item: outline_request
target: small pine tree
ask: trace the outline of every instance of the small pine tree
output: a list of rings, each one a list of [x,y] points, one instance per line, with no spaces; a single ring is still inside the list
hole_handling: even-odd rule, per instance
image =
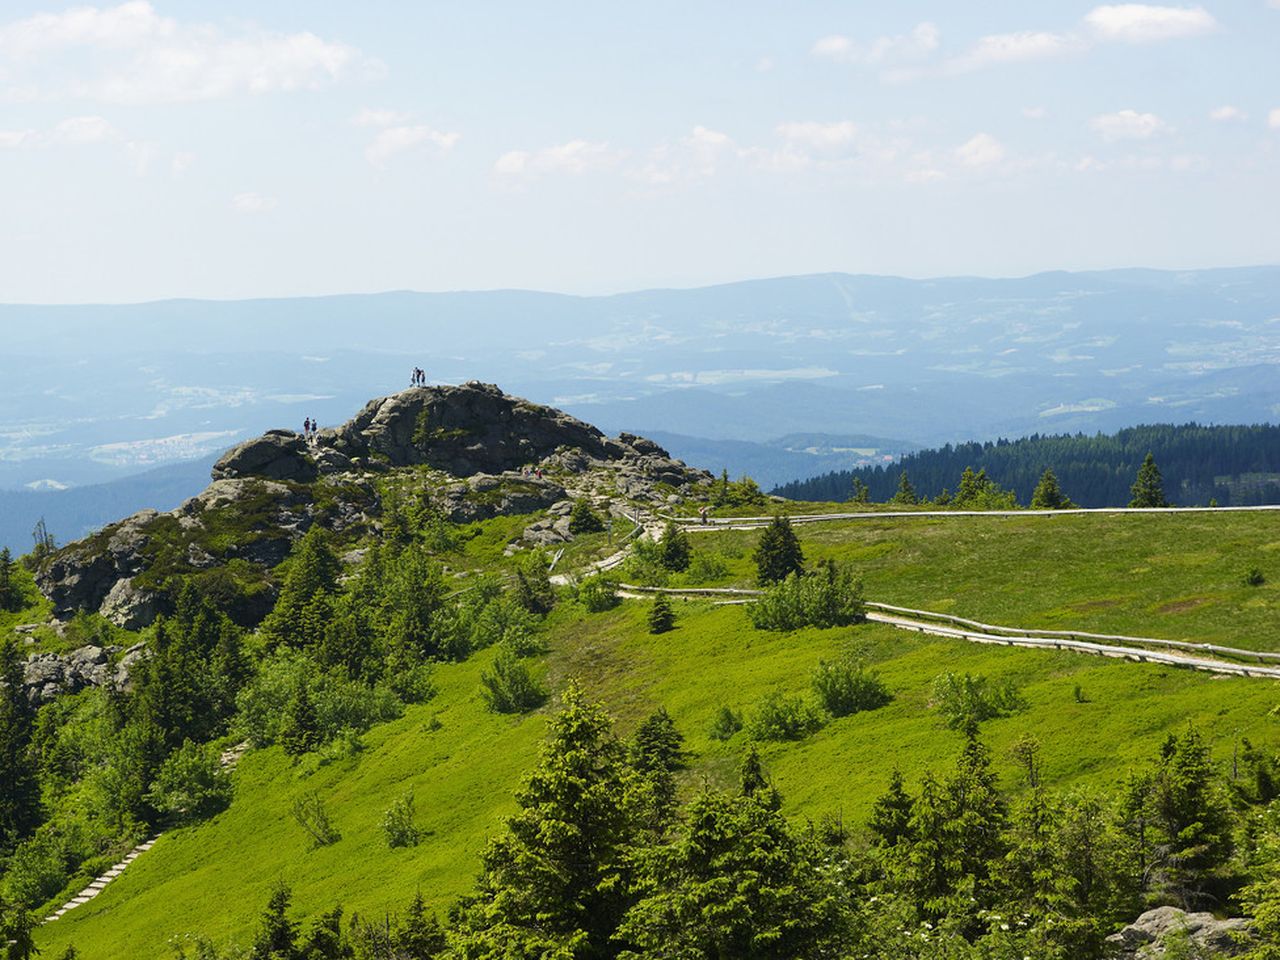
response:
[[[874,835],[873,843],[881,847],[894,847],[901,841],[911,839],[910,825],[912,814],[913,801],[904,786],[904,779],[900,770],[895,767],[887,791],[874,802],[868,823],[868,827]]]
[[[660,543],[660,563],[665,569],[675,572],[685,571],[690,565],[692,557],[691,546],[687,534],[673,521],[669,521],[664,529],[663,535]]]
[[[1152,453],[1149,451],[1138,471],[1135,481],[1131,488],[1132,499],[1129,504],[1129,508],[1160,508],[1169,506],[1163,490],[1163,482],[1161,472],[1156,464]]]
[[[716,506],[722,506],[728,503],[729,497],[730,482],[728,470],[724,468],[715,488],[713,495],[713,504]]]
[[[669,600],[665,594],[658,594],[649,612],[648,619],[648,626],[650,634],[659,634],[667,632],[673,629],[675,625],[675,616]]]
[[[793,573],[803,573],[804,558],[801,546],[788,517],[782,514],[777,514],[761,536],[755,555],[758,584],[765,585],[780,582]]]
[[[605,526],[603,521],[592,509],[588,499],[580,498],[575,501],[569,520],[569,532],[575,535],[585,534],[602,531]]]
[[[400,955],[417,960],[430,960],[443,952],[447,944],[444,930],[434,913],[427,913],[422,895],[418,891],[408,907],[404,922],[396,932],[395,943]]]
[[[304,679],[299,677],[284,717],[279,736],[279,741],[286,754],[296,757],[315,749],[321,742],[321,737],[318,717]]]
[[[273,891],[261,920],[261,926],[250,953],[251,960],[294,960],[299,955],[296,944],[297,926],[287,915],[291,900],[291,890],[282,880]]]
[[[1031,509],[1042,510],[1073,509],[1076,505],[1063,493],[1051,468],[1046,468],[1041,477],[1033,493],[1030,505]]]
[[[851,502],[858,504],[867,504],[869,501],[869,486],[859,477],[854,475],[852,483],[852,489]]]
[[[899,505],[915,505],[919,503],[919,499],[914,488],[909,479],[907,472],[903,470],[900,474],[897,489],[890,502]]]
[[[9,612],[14,612],[20,609],[22,604],[22,595],[15,578],[15,567],[9,547],[0,548],[0,611]]]
[[[753,743],[749,746],[740,768],[740,791],[742,795],[749,797],[757,795],[769,788],[769,781],[763,767],[757,746]]]

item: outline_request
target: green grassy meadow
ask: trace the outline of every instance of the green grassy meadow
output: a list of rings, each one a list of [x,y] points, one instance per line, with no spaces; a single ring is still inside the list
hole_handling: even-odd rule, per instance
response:
[[[646,602],[631,600],[606,613],[591,614],[565,599],[547,623],[548,652],[539,665],[553,691],[575,676],[612,710],[624,735],[660,704],[669,708],[691,751],[684,790],[732,786],[748,738],[744,731],[723,743],[709,737],[710,724],[723,704],[750,716],[758,700],[773,690],[805,695],[817,661],[851,650],[873,663],[895,696],[887,707],[835,721],[801,742],[765,744],[762,757],[796,820],[838,813],[855,834],[896,766],[914,786],[924,769],[948,767],[960,746],[961,736],[944,728],[929,702],[934,678],[948,670],[1013,679],[1030,705],[1026,711],[982,726],[1006,788],[1020,787],[1008,747],[1025,732],[1042,741],[1045,781],[1059,788],[1106,789],[1151,757],[1166,734],[1196,723],[1220,760],[1228,759],[1238,736],[1273,749],[1280,745],[1277,684],[1056,652],[992,647],[926,637],[877,624],[780,634],[754,631],[741,608],[677,601],[678,629],[654,638],[645,629]],[[365,916],[401,909],[418,889],[440,913],[471,885],[484,843],[514,806],[512,793],[534,762],[550,705],[521,719],[487,713],[478,691],[479,675],[494,654],[487,650],[466,662],[436,669],[437,697],[364,735],[364,751],[326,765],[292,764],[277,747],[248,753],[240,763],[232,807],[203,824],[171,831],[94,901],[39,931],[39,945],[54,957],[73,942],[84,959],[169,957],[169,938],[188,932],[247,944],[272,886],[281,878],[293,886],[296,916],[311,916],[338,903]],[[1280,526],[1270,514],[1230,514],[873,520],[798,527],[808,558],[851,560],[865,577],[867,598],[1023,626],[1067,626],[1280,649]],[[694,550],[720,553],[729,572],[719,582],[749,584],[754,532],[697,533]],[[322,796],[343,838],[315,851],[288,813],[294,798],[311,790]],[[425,839],[415,848],[389,850],[379,825],[387,806],[412,790]],[[1245,588],[1239,581],[1249,566],[1262,567],[1269,583]]]

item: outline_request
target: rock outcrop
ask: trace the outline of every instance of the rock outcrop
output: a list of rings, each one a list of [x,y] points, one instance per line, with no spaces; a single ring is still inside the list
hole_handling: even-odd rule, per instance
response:
[[[132,669],[145,655],[144,644],[137,644],[124,651],[113,665],[112,656],[121,652],[120,648],[86,645],[64,655],[45,653],[31,655],[24,664],[24,686],[29,700],[37,706],[52,700],[60,694],[77,692],[89,686],[109,686],[123,690],[130,690]]]
[[[1189,945],[1195,949],[1197,957],[1230,958],[1245,951],[1247,940],[1247,921],[1239,918],[1218,919],[1209,913],[1189,913],[1171,906],[1164,906],[1146,912],[1119,932],[1107,938],[1117,960],[1163,960],[1172,939],[1185,937]]]
[[[566,413],[505,394],[495,385],[471,382],[459,386],[421,387],[372,401],[341,428],[323,430],[309,442],[291,431],[275,430],[231,448],[213,467],[210,487],[171,513],[142,512],[55,553],[37,574],[37,583],[61,619],[82,610],[97,611],[124,628],[137,629],[150,624],[166,604],[166,584],[173,575],[217,578],[216,589],[240,598],[231,613],[244,624],[254,624],[270,609],[274,587],[270,572],[314,523],[352,540],[379,525],[381,509],[376,477],[401,468],[429,467],[457,480],[436,484],[431,495],[450,521],[464,522],[543,510],[578,495],[573,478],[591,475],[591,494],[659,504],[712,477],[671,458],[658,444],[628,433],[612,438]],[[551,542],[566,536],[557,517],[533,540]]]
[[[235,446],[216,462],[212,469],[212,479],[217,480],[257,477],[274,480],[285,480],[305,483],[313,481],[320,475],[317,464],[304,439],[292,431],[272,430],[262,436]]]

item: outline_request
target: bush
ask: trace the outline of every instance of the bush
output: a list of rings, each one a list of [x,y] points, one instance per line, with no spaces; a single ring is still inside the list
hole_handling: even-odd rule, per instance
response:
[[[290,808],[294,820],[311,836],[314,847],[328,846],[340,840],[341,836],[329,817],[326,806],[317,792],[313,791],[297,797]]]
[[[860,661],[843,660],[833,663],[820,661],[812,679],[812,685],[815,693],[829,714],[837,718],[863,711],[876,709],[889,703],[892,697],[884,683],[876,673],[867,671]]]
[[[583,497],[575,501],[570,517],[569,532],[575,535],[599,532],[605,529],[604,521],[592,510],[589,502]]]
[[[517,603],[529,613],[539,616],[549,613],[555,605],[555,594],[550,582],[549,563],[545,555],[540,550],[527,555],[518,563],[515,571],[516,581],[514,596]]]
[[[666,569],[673,572],[683,572],[690,566],[691,558],[691,548],[687,534],[673,521],[668,521],[659,545],[661,550],[660,557],[661,565]]]
[[[5,880],[9,899],[26,908],[34,908],[57,894],[67,883],[70,872],[64,847],[59,838],[50,832],[42,830],[17,846],[9,860]]]
[[[756,740],[787,741],[801,740],[822,727],[822,720],[817,710],[812,704],[800,697],[789,697],[780,693],[773,693],[766,697],[758,706],[750,725],[750,733]]]
[[[755,629],[789,631],[808,626],[823,628],[850,625],[861,621],[865,614],[861,584],[848,569],[827,565],[816,573],[808,575],[792,574],[782,581],[768,588],[758,601],[748,606],[748,614]]]
[[[497,713],[523,713],[541,706],[547,699],[548,693],[533,677],[524,663],[508,650],[504,649],[498,652],[491,669],[481,673],[482,696],[490,710]]]
[[[541,644],[536,634],[537,620],[527,609],[510,596],[503,593],[489,594],[489,584],[482,584],[474,600],[459,612],[458,632],[465,636],[454,655],[460,659],[477,650],[500,644],[507,646],[522,656],[540,652]]]
[[[669,572],[663,562],[663,544],[641,535],[634,543],[626,565],[626,579],[645,586],[663,586],[668,582]]]
[[[1251,567],[1243,579],[1244,585],[1254,587],[1262,585],[1267,581],[1261,569],[1257,567]]]
[[[578,599],[589,612],[602,612],[613,608],[618,605],[619,601],[616,584],[608,579],[600,575],[586,577],[579,586],[578,593]]]
[[[743,726],[742,716],[727,706],[721,706],[709,730],[709,735],[713,740],[726,741],[732,738]]]
[[[236,731],[258,747],[278,743],[290,718],[288,707],[294,702],[300,683],[305,687],[315,719],[316,738],[312,746],[326,742],[348,727],[361,733],[375,724],[400,717],[404,704],[394,691],[383,685],[371,687],[348,678],[340,670],[320,671],[310,659],[290,651],[280,651],[264,662],[255,678],[241,690],[236,700],[237,708]],[[414,681],[420,686],[421,676]]]
[[[967,674],[959,675],[949,672],[935,679],[933,690],[933,700],[950,729],[970,729],[987,720],[1010,715],[1026,708],[1027,704],[1010,680],[992,684],[985,676]]]
[[[693,554],[686,576],[688,581],[693,584],[702,584],[717,581],[728,575],[729,568],[722,553],[711,551],[704,551]]]
[[[231,801],[233,789],[230,773],[221,765],[219,750],[212,744],[197,744],[188,739],[163,762],[146,799],[159,811],[182,820],[193,820],[211,815],[225,808]]]
[[[389,846],[393,848],[409,846],[415,846],[420,842],[421,834],[414,822],[414,813],[415,807],[413,794],[409,793],[396,801],[385,811],[381,824]]]

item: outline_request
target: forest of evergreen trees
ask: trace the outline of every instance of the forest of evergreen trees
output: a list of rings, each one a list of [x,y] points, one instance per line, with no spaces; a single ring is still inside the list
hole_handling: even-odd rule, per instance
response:
[[[779,486],[774,493],[796,500],[843,501],[853,498],[855,477],[867,486],[870,500],[887,501],[894,496],[903,470],[920,498],[936,498],[945,489],[953,493],[965,468],[984,469],[993,482],[1014,492],[1019,503],[1027,504],[1045,468],[1053,469],[1065,495],[1081,507],[1124,506],[1130,502],[1133,479],[1147,452],[1153,452],[1162,472],[1166,496],[1176,505],[1251,505],[1280,503],[1280,425],[1204,426],[1192,423],[1136,426],[1110,435],[1033,435],[1022,439],[964,443],[908,454],[898,463],[836,472]]]

